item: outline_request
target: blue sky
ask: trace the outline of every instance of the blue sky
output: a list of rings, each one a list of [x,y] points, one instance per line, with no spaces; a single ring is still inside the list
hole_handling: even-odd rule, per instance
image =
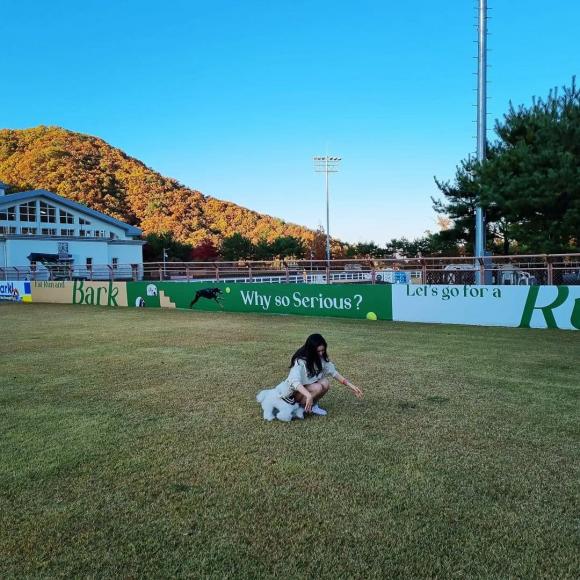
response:
[[[475,149],[476,0],[394,2],[386,0],[330,1],[225,0],[156,2],[127,0],[45,1],[4,0],[2,8],[0,127],[17,129],[50,124],[100,137],[159,172],[203,193],[313,228],[325,223],[324,178],[313,171],[312,155],[342,155],[341,172],[331,177],[331,234],[349,242],[372,240],[381,245],[393,237],[414,237],[438,228],[429,196],[438,194],[432,178],[451,179],[458,162]],[[489,33],[489,126],[506,111],[509,102],[529,104],[533,95],[545,96],[550,88],[568,83],[580,67],[579,27],[580,7],[578,0],[490,0]]]

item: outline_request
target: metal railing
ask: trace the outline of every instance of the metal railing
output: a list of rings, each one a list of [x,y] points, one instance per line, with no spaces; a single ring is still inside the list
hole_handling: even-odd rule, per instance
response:
[[[134,264],[79,266],[66,264],[49,264],[0,268],[0,280],[68,280],[167,281],[249,283],[256,282],[289,283],[448,284],[474,285],[478,276],[487,284],[502,285],[580,285],[580,253],[551,255],[490,256],[482,259],[460,257],[368,259],[314,260],[287,260],[219,262],[161,262]]]

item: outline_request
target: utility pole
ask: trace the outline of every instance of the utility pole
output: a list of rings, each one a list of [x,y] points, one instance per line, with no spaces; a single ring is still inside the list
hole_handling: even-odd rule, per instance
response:
[[[483,163],[486,157],[487,113],[487,6],[487,0],[479,0],[478,21],[478,74],[477,97],[477,159],[479,163]],[[484,214],[483,209],[479,203],[476,207],[475,226],[475,256],[478,262],[485,256],[485,235]],[[476,282],[482,285],[485,281],[481,279],[481,273],[479,269],[476,272]]]
[[[315,170],[316,172],[325,173],[326,203],[326,254],[327,266],[330,266],[331,253],[330,252],[330,239],[329,216],[329,173],[334,173],[338,172],[338,165],[341,161],[341,157],[325,156],[313,158]]]

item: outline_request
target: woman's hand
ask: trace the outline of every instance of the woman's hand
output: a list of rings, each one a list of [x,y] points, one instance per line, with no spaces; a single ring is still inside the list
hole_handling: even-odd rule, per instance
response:
[[[338,373],[334,376],[338,381],[352,391],[355,396],[359,399],[363,399],[364,395],[362,390],[358,387],[354,385],[344,377]]]
[[[311,393],[302,385],[297,386],[297,391],[303,396],[303,400],[298,401],[304,404],[305,412],[310,413],[314,402],[312,393]]]

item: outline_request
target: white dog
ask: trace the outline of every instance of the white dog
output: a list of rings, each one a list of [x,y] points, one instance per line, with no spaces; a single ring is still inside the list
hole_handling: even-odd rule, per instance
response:
[[[263,418],[268,421],[272,421],[276,418],[281,421],[290,422],[294,416],[299,419],[304,419],[304,408],[297,403],[291,404],[283,400],[280,396],[276,387],[271,389],[263,390],[258,393],[256,399],[261,404],[263,411]],[[275,415],[275,410],[278,413]]]

